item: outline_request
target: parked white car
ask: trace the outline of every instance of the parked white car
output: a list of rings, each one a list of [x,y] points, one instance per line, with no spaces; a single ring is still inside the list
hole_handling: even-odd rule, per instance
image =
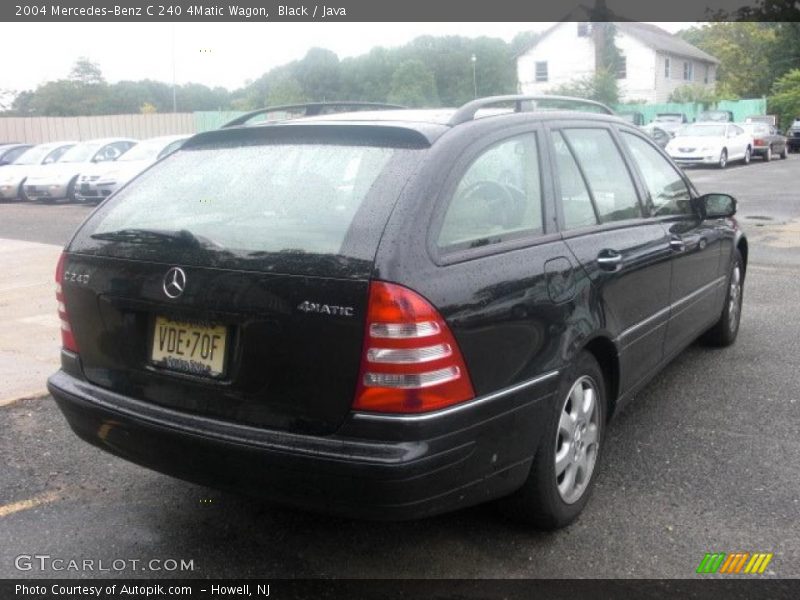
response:
[[[36,145],[29,149],[10,164],[5,166],[0,172],[0,200],[9,200],[24,199],[23,184],[31,171],[40,165],[46,165],[57,162],[65,152],[78,143],[73,141],[53,142]]]
[[[709,165],[716,165],[724,169],[729,162],[741,160],[746,164],[750,162],[753,145],[753,138],[740,126],[734,123],[715,123],[705,122],[686,125],[677,131],[674,138],[670,140],[666,147],[667,153],[680,165],[704,164]]]
[[[136,144],[136,140],[125,138],[103,138],[84,142],[72,147],[55,163],[36,167],[28,176],[23,186],[23,192],[30,199],[38,199],[53,200],[65,198],[75,201],[75,195],[77,180],[81,171],[86,169],[90,164],[115,160]]]
[[[91,164],[81,172],[76,189],[76,198],[81,201],[98,201],[104,199],[155,162],[177,150],[190,135],[172,135],[152,138],[140,142],[121,156],[116,161]]]

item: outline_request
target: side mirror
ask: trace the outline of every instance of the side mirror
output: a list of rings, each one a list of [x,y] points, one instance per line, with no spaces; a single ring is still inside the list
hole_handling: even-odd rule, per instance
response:
[[[703,219],[725,218],[732,217],[736,212],[737,203],[734,197],[727,194],[719,193],[710,193],[699,197],[693,200],[693,204],[696,210]]]

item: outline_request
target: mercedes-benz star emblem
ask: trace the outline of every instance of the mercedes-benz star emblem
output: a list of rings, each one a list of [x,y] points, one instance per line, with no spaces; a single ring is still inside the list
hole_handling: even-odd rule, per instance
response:
[[[168,297],[172,299],[176,298],[182,294],[186,285],[186,274],[180,267],[172,267],[166,274],[163,281],[163,291]]]

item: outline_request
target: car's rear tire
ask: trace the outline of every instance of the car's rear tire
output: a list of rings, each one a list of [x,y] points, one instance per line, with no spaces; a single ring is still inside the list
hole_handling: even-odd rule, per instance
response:
[[[596,474],[605,429],[606,407],[606,390],[603,372],[592,354],[584,350],[573,362],[563,375],[552,405],[546,428],[538,447],[527,480],[520,489],[500,502],[501,510],[514,519],[544,530],[552,530],[566,526],[575,520],[588,502]]]
[[[750,164],[752,151],[749,145],[746,149],[745,154],[743,160],[743,164],[746,165]]]
[[[772,159],[772,151],[771,147],[768,146],[763,156],[763,160],[766,162],[770,162]]]
[[[780,158],[783,159],[787,159],[789,150],[787,144],[784,144],[784,146],[780,154]]]
[[[21,201],[28,202],[30,201],[30,199],[25,192],[24,187],[26,179],[23,179],[19,186],[17,194],[17,198],[21,200]]]
[[[66,193],[67,200],[70,202],[77,202],[76,190],[77,186],[77,176],[71,180],[68,185]]]
[[[723,149],[721,152],[718,162],[718,167],[721,169],[725,169],[727,165],[728,156],[727,149]]]
[[[728,346],[734,343],[738,334],[740,322],[743,293],[743,288],[745,271],[744,264],[741,254],[737,248],[734,252],[728,279],[728,286],[722,313],[718,321],[702,336],[701,341],[709,345],[718,346]]]

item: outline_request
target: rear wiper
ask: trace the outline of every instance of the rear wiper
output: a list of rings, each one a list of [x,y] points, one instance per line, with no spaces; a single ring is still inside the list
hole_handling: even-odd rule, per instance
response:
[[[176,230],[164,230],[137,228],[128,228],[115,231],[92,234],[90,237],[94,239],[135,243],[145,243],[164,242],[177,244],[189,247],[223,249],[222,245],[206,237],[196,235],[186,229]]]

